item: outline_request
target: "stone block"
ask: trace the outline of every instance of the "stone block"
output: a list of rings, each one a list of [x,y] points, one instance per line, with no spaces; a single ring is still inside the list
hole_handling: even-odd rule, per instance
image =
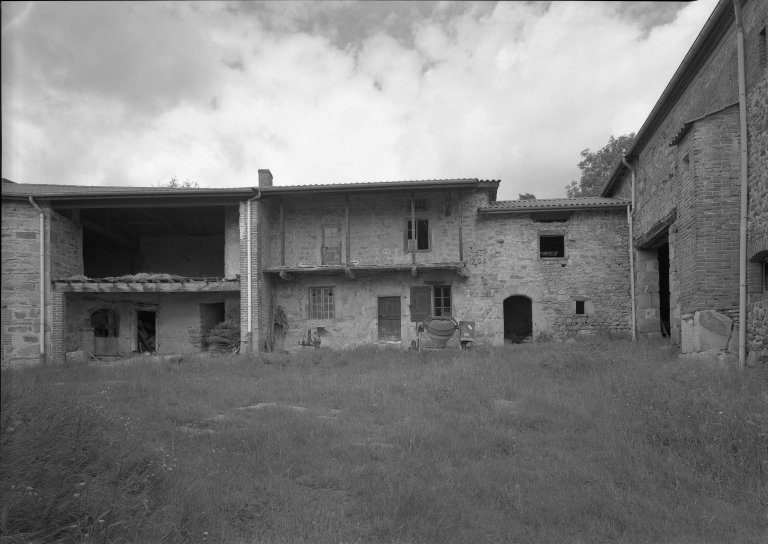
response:
[[[757,352],[753,351],[751,351],[747,354],[745,364],[746,366],[751,368],[756,366],[759,360]]]
[[[640,333],[650,333],[659,332],[661,328],[661,322],[659,318],[649,318],[647,317],[645,318],[638,319],[637,326],[637,331]]]
[[[726,350],[731,333],[733,323],[729,317],[712,310],[698,311],[694,316],[694,351],[699,352],[710,350]]]
[[[652,302],[652,293],[643,293],[636,296],[636,304],[638,309],[645,309],[653,307]]]

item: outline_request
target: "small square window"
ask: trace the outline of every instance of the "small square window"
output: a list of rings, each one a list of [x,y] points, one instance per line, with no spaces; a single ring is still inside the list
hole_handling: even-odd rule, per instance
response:
[[[576,301],[576,313],[577,315],[581,315],[585,314],[585,305],[584,301]]]
[[[427,198],[415,198],[415,211],[418,212],[423,211],[427,211]],[[407,199],[407,210],[405,211],[411,212],[411,199]]]
[[[430,250],[429,219],[416,219],[416,230],[415,237],[412,226],[412,222],[410,219],[406,221],[406,231],[405,235],[406,245],[406,252],[413,251],[414,247],[416,251]]]
[[[544,259],[549,258],[565,258],[565,239],[564,235],[541,235],[539,244],[540,258]]]
[[[335,305],[334,301],[333,288],[325,287],[319,288],[309,288],[309,319],[333,319],[335,315]]]

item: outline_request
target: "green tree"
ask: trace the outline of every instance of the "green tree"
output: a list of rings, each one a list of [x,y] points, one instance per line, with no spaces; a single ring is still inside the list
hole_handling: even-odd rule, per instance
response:
[[[184,180],[186,181],[179,181],[175,175],[172,179],[167,182],[158,182],[157,187],[181,189],[199,188],[199,183],[196,181]]]
[[[612,135],[605,147],[593,153],[588,147],[581,152],[582,160],[578,165],[582,172],[580,180],[575,180],[566,186],[566,193],[569,198],[597,196],[618,162],[621,158],[623,149],[629,148],[635,136],[635,132],[627,135],[623,135],[616,138]]]
[[[534,194],[530,193],[522,193],[524,194],[519,194],[519,200],[535,200],[536,198]]]

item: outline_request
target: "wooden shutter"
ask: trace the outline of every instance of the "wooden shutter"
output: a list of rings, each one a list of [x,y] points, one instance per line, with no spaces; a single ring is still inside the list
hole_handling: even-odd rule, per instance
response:
[[[430,286],[412,286],[410,293],[410,318],[412,322],[422,321],[431,315],[432,311],[431,307],[432,287]]]

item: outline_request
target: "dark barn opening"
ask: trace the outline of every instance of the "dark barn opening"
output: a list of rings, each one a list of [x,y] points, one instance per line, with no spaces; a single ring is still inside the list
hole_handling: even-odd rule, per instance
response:
[[[670,334],[670,326],[671,322],[670,313],[670,296],[669,273],[670,269],[669,254],[669,244],[664,244],[658,248],[659,278],[659,305],[660,317],[662,325],[662,334],[668,337]]]
[[[142,352],[156,352],[156,312],[150,311],[137,311],[137,351]]]
[[[504,334],[505,342],[520,343],[531,336],[533,331],[532,322],[532,302],[530,298],[523,296],[516,295],[508,298],[503,302],[504,320]]]

